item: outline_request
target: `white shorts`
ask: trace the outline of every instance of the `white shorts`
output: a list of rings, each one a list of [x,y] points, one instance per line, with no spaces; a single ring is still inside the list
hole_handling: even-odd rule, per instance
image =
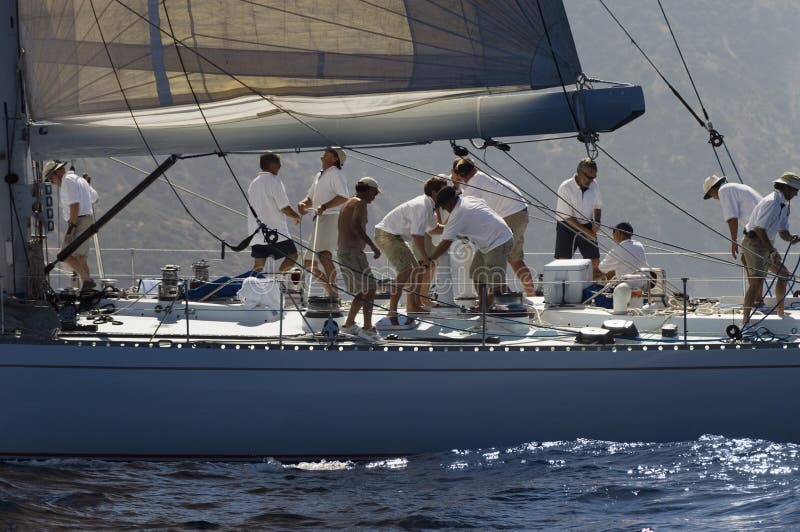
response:
[[[310,241],[310,245],[316,252],[329,251],[334,258],[337,252],[338,244],[338,223],[339,213],[324,214],[314,222],[314,226],[316,233],[312,231]]]

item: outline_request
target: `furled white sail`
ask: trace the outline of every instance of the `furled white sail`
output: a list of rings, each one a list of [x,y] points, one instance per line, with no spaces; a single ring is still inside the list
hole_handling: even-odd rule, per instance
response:
[[[486,130],[500,136],[551,132],[551,128],[531,115],[526,127],[498,127],[492,121],[525,114],[526,108],[507,110],[502,116],[482,115],[481,107],[492,107],[486,98],[574,83],[582,70],[561,0],[28,0],[19,3],[22,63],[31,129],[31,153],[44,157],[145,152],[137,127],[157,152],[193,152],[213,149],[205,122],[220,129],[224,150],[364,143],[378,142],[373,131],[381,131],[380,142],[419,141],[479,136]],[[550,99],[547,113],[569,114],[568,124],[552,130],[579,130],[573,104]],[[631,118],[615,117],[608,123],[619,124]],[[535,97],[522,98],[528,107]]]

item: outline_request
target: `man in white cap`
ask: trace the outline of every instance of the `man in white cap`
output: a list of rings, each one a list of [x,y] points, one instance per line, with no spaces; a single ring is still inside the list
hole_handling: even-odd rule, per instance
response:
[[[318,258],[314,262],[316,275],[322,282],[324,288],[331,298],[338,298],[338,291],[335,286],[336,282],[336,272],[332,257],[337,245],[337,231],[340,208],[348,199],[349,193],[346,178],[341,170],[346,159],[346,155],[343,149],[327,147],[323,152],[321,159],[322,169],[315,177],[306,197],[298,203],[298,210],[301,215],[314,211],[315,226],[311,244]],[[306,268],[310,267],[312,260],[305,260]],[[317,268],[317,264],[321,265],[321,270]]]
[[[72,171],[67,172],[65,168],[67,163],[58,161],[50,161],[45,164],[43,171],[44,178],[58,186],[63,219],[68,223],[61,250],[73,242],[77,237],[92,225],[92,204],[98,200],[97,192],[91,186],[87,180],[79,176]],[[91,278],[87,258],[91,241],[87,238],[64,262],[68,267],[78,274],[82,282],[81,291],[87,291],[95,288],[96,282]]]
[[[380,341],[381,337],[372,324],[372,312],[377,283],[368,263],[364,249],[368,244],[377,260],[380,256],[380,251],[366,232],[367,217],[367,205],[372,202],[380,192],[377,182],[372,177],[362,177],[355,186],[356,194],[342,205],[338,221],[338,259],[347,291],[354,296],[347,318],[343,326],[342,331],[352,335],[357,335],[370,342]],[[363,327],[359,328],[355,323],[355,317],[363,307]]]
[[[787,280],[791,275],[783,264],[781,255],[775,248],[773,243],[776,234],[792,245],[800,239],[800,235],[789,233],[789,201],[796,196],[800,187],[800,177],[793,173],[787,172],[773,182],[775,190],[772,194],[766,196],[755,206],[745,227],[745,235],[743,239],[743,254],[745,259],[749,282],[744,298],[742,325],[747,325],[757,299],[761,296],[764,280],[768,270],[777,275],[775,295],[777,299],[776,314],[782,317],[784,313],[784,298],[786,291]]]
[[[761,195],[750,186],[736,183],[728,183],[726,177],[713,175],[706,178],[703,183],[704,199],[716,199],[720,201],[723,217],[728,225],[730,233],[732,258],[737,258],[738,250],[739,227],[745,227],[754,208],[762,199]],[[744,261],[744,254],[741,259]]]

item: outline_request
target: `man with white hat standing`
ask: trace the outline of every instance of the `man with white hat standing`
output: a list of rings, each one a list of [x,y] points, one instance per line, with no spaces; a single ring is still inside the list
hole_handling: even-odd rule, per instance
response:
[[[301,216],[309,212],[314,212],[315,229],[312,238],[312,247],[317,256],[314,262],[322,266],[322,272],[315,266],[315,273],[322,282],[324,288],[331,298],[338,298],[338,291],[335,286],[336,282],[336,270],[332,259],[333,253],[337,248],[338,230],[338,219],[341,205],[348,200],[349,193],[345,175],[341,170],[347,158],[344,149],[328,147],[324,149],[321,159],[322,169],[315,177],[306,197],[298,203],[298,210]],[[312,260],[305,260],[306,268],[311,267]]]
[[[58,186],[60,190],[60,201],[63,218],[68,224],[62,247],[63,249],[72,242],[82,233],[92,225],[92,204],[98,200],[97,192],[89,184],[87,180],[80,177],[72,171],[67,172],[65,168],[67,162],[50,161],[45,164],[43,171],[44,178]],[[67,266],[79,275],[82,283],[81,291],[87,291],[95,288],[96,284],[91,278],[87,258],[91,240],[86,239],[64,262]]]
[[[729,227],[731,242],[731,253],[733,258],[737,258],[738,248],[739,226],[745,227],[754,208],[762,198],[760,194],[748,185],[733,183],[728,183],[726,177],[713,175],[706,178],[703,183],[704,199],[719,199],[724,219]],[[741,259],[744,261],[744,254]]]
[[[777,299],[776,312],[779,317],[784,315],[784,298],[786,291],[787,280],[790,274],[782,262],[781,254],[775,249],[773,242],[776,234],[792,245],[800,239],[800,235],[790,233],[788,222],[790,200],[796,196],[800,187],[800,178],[795,173],[787,172],[773,182],[775,191],[765,197],[755,206],[745,227],[745,235],[743,239],[743,253],[747,269],[749,282],[744,298],[743,325],[747,324],[756,302],[762,292],[763,284],[767,271],[771,271],[777,275],[775,295]]]

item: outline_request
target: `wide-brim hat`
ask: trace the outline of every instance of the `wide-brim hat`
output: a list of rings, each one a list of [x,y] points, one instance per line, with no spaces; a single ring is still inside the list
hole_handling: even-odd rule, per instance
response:
[[[800,176],[794,173],[790,172],[786,172],[777,179],[772,182],[775,184],[782,184],[790,186],[796,190],[800,190]]]
[[[711,175],[704,180],[703,186],[704,196],[704,200],[710,199],[711,197],[710,193],[714,188],[719,186],[723,183],[727,181],[726,177],[724,176]]]
[[[43,175],[46,180],[50,175],[57,170],[66,166],[67,162],[55,161],[48,161],[44,166],[43,171]]]
[[[356,183],[358,184],[365,185],[369,187],[374,188],[380,192],[380,190],[378,184],[376,180],[370,177],[363,177]]]

